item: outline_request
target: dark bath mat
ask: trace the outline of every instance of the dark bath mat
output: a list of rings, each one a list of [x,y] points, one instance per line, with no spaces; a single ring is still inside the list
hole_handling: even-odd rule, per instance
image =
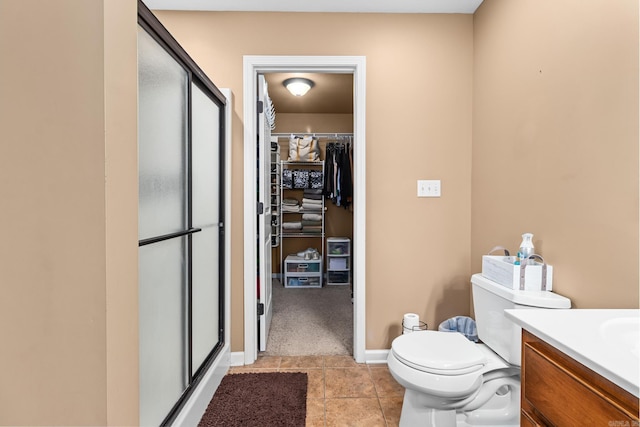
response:
[[[198,427],[207,427],[222,426],[226,427],[239,426],[245,427],[282,426],[301,427],[305,426],[306,415],[307,373],[292,373],[272,372],[270,373],[250,373],[226,375],[223,379],[200,422]]]

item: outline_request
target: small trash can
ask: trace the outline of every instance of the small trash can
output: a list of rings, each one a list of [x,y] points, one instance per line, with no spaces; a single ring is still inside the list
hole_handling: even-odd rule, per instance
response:
[[[468,339],[472,341],[477,342],[478,340],[476,324],[475,320],[469,317],[465,316],[458,316],[451,318],[444,321],[439,325],[438,330],[444,332],[458,332],[463,334]]]

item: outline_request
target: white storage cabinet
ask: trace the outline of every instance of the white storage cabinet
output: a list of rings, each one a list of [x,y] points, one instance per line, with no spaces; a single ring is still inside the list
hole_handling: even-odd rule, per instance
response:
[[[288,255],[285,260],[285,287],[290,288],[318,288],[322,287],[322,259],[312,260],[307,260],[302,257],[295,255]]]
[[[327,285],[348,285],[351,281],[351,242],[349,238],[341,237],[329,237],[326,239],[327,277]]]
[[[303,202],[304,196],[304,189],[300,188],[290,188],[285,186],[283,176],[286,171],[296,172],[294,170],[320,171],[324,172],[324,161],[310,161],[306,162],[284,161],[279,162],[280,174],[280,201],[279,208],[280,216],[279,220],[280,232],[280,261],[282,266],[286,250],[288,239],[309,239],[309,247],[316,247],[320,255],[321,260],[324,256],[323,252],[325,240],[325,213],[324,198],[320,198],[321,204],[318,209],[310,210],[305,210]],[[305,231],[305,229],[295,230],[285,229],[284,226],[289,222],[302,222],[303,215],[307,213],[316,214],[320,216],[320,226],[318,230]],[[284,199],[294,199],[300,204],[292,210],[286,208],[283,203]],[[313,286],[294,286],[296,287],[322,287],[322,276],[323,268],[318,269],[318,275],[320,279],[318,286],[315,285],[316,280],[314,276],[312,280]],[[293,286],[287,286],[287,279],[285,276],[285,287],[295,287]],[[286,265],[285,263],[285,275],[287,274]]]

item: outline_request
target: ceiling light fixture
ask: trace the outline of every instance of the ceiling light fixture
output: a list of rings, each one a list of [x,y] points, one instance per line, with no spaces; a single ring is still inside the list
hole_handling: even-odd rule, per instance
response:
[[[284,80],[283,85],[295,96],[303,96],[314,86],[314,82],[312,80],[304,78],[291,78]]]

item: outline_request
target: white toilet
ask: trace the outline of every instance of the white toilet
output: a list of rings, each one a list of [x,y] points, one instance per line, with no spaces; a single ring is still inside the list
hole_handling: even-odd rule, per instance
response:
[[[526,308],[566,309],[571,307],[571,300],[551,292],[510,290],[475,273],[471,279],[478,337],[484,343],[478,344],[471,342],[460,332],[419,331],[402,335],[394,340],[388,356],[388,368],[393,377],[406,389],[400,420],[400,427],[432,426],[437,427],[466,426],[518,426],[520,417],[520,378],[521,328],[503,316],[505,309]]]

